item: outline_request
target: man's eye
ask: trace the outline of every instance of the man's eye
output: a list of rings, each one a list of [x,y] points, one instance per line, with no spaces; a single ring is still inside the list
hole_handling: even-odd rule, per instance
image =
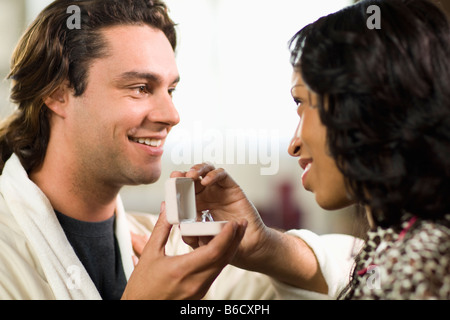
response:
[[[128,87],[130,88],[128,89],[131,90],[131,95],[134,97],[141,97],[146,96],[146,95],[151,93],[151,89],[147,86],[149,85],[136,85]]]
[[[172,97],[173,94],[176,90],[176,88],[170,88],[168,91],[169,95]]]
[[[135,89],[137,93],[141,94],[145,94],[150,93],[149,89],[146,85],[142,85],[135,88]]]

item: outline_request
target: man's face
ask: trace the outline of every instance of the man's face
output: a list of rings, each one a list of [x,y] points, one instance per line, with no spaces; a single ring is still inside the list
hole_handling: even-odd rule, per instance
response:
[[[102,31],[108,45],[108,56],[93,61],[89,68],[86,91],[79,97],[71,97],[71,103],[66,119],[65,140],[70,142],[71,154],[76,158],[75,162],[89,175],[89,179],[96,178],[106,184],[120,187],[124,185],[154,183],[161,175],[161,158],[166,137],[172,127],[179,122],[179,116],[173,104],[171,95],[179,80],[179,76],[172,47],[162,31],[146,26],[115,26]]]

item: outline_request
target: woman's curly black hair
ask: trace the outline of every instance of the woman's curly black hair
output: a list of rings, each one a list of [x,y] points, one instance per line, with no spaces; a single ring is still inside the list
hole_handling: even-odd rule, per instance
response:
[[[437,219],[450,212],[450,25],[444,13],[428,0],[370,0],[363,1],[322,18],[300,30],[290,41],[291,61],[295,71],[299,71],[309,88],[319,96],[319,111],[321,119],[327,128],[327,139],[329,150],[346,178],[347,187],[358,203],[370,207],[376,225],[387,227],[399,224],[402,215],[407,212],[426,219]],[[376,5],[379,10],[380,28],[370,28],[367,22],[374,12],[366,9],[371,5]]]

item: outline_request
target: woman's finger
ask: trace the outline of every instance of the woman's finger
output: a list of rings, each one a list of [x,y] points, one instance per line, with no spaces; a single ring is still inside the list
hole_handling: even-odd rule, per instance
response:
[[[187,176],[186,175],[186,172],[184,171],[174,171],[170,174],[170,178],[183,177]]]

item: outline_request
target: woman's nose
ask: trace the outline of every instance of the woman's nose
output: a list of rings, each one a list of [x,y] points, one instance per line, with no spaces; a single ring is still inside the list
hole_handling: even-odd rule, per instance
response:
[[[299,122],[298,126],[295,132],[294,136],[291,140],[290,144],[288,148],[288,152],[291,156],[296,157],[300,156],[301,145],[302,145],[301,141],[300,130],[301,126],[301,122]]]

